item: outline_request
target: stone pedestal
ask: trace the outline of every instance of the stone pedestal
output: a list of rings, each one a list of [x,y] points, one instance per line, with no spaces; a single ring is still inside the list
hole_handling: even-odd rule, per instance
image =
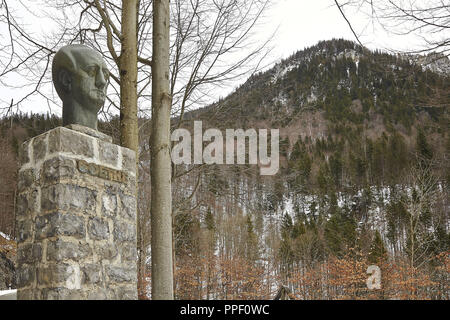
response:
[[[18,299],[137,299],[136,239],[135,154],[132,150],[112,144],[110,137],[88,128],[72,125],[51,130],[24,143],[20,153],[21,168],[19,172],[17,207],[16,211],[18,247],[17,260],[17,269]]]

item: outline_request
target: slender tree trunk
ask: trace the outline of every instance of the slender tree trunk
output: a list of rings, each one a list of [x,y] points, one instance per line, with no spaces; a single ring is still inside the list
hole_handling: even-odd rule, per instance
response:
[[[173,275],[175,275],[176,269],[176,262],[177,264],[176,255],[175,234],[173,227],[175,224],[175,222],[176,212],[173,211],[171,215],[172,223],[172,265],[172,269]],[[173,293],[174,299],[176,296],[176,282],[174,278],[173,285]]]
[[[136,197],[138,197],[138,168],[139,154],[137,106],[137,12],[139,4],[139,0],[122,0],[122,42],[121,53],[119,62],[120,72],[120,95],[121,105],[120,118],[121,140],[121,145],[130,149],[136,152]],[[145,253],[142,246],[140,220],[139,214],[136,215],[137,238],[137,247],[138,259],[137,263],[138,279],[138,297],[142,298],[145,293],[145,288],[142,287],[144,272],[142,266],[142,261],[145,261],[144,254]]]
[[[172,100],[169,94],[169,30],[170,26],[169,11],[169,0],[153,0],[153,49],[152,72],[152,123],[151,146],[151,227],[152,237],[151,241],[152,249],[152,299],[159,300],[163,299],[170,300],[174,298],[173,293],[172,228],[171,173],[170,140],[170,112]]]
[[[415,234],[413,224],[414,226],[414,217],[411,215],[414,213],[411,213],[410,224],[410,229],[411,247],[411,251],[410,264],[411,268],[414,268],[414,264],[415,244],[414,238]]]
[[[137,23],[136,18],[137,12],[138,0],[122,0],[122,45],[120,58],[120,62],[121,96],[120,95],[121,103],[120,125],[121,127],[121,142],[122,146],[129,148],[137,152],[138,150],[138,134],[137,111]]]

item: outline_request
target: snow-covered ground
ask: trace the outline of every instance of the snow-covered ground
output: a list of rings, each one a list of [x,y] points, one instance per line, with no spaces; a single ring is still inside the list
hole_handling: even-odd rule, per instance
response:
[[[10,290],[6,290],[0,291],[0,300],[16,300],[17,298],[17,291],[16,289],[12,289]]]
[[[6,239],[6,240],[10,240],[10,237],[2,232],[0,232],[0,236]]]

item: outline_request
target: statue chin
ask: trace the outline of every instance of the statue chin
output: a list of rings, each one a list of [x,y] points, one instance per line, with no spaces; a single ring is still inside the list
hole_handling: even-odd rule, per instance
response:
[[[85,109],[92,111],[96,113],[101,109],[105,102],[106,98],[104,94],[103,95],[97,94],[91,94],[89,98],[90,99],[85,99],[84,103],[79,103],[80,106]]]
[[[96,105],[99,110],[104,104],[106,99],[106,95],[102,92],[96,92],[93,98],[91,99],[93,103],[94,104]]]

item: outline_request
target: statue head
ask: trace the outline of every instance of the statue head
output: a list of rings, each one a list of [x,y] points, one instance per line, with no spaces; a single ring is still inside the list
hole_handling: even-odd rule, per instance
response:
[[[82,45],[69,45],[61,48],[56,54],[53,60],[52,71],[53,82],[57,92],[63,103],[63,125],[77,124],[92,128],[97,130],[97,114],[104,104],[106,97],[106,92],[109,81],[109,72],[105,63],[101,55],[89,47]]]

